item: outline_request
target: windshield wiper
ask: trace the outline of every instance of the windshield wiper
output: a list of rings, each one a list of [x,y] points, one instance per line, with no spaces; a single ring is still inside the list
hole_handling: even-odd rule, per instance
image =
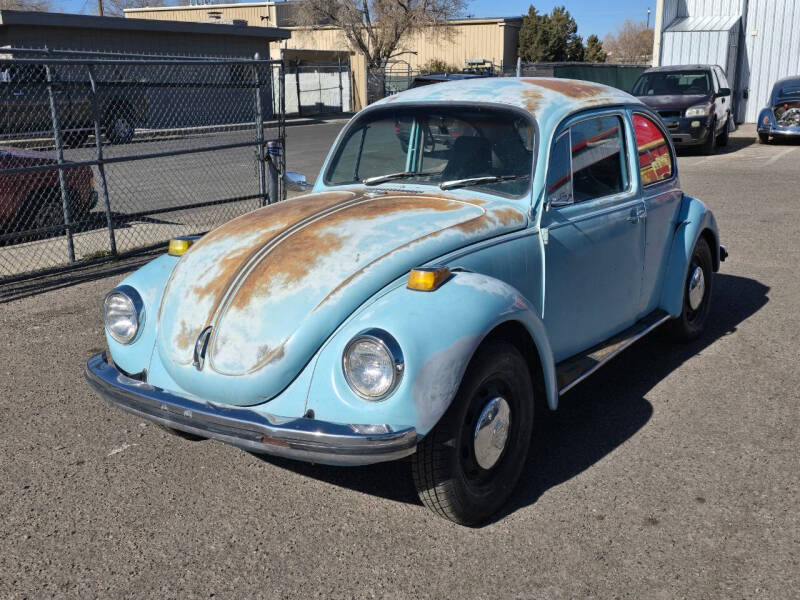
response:
[[[529,178],[529,175],[514,175],[492,176],[484,176],[446,181],[439,184],[440,189],[445,190],[461,187],[508,181],[525,178]]]
[[[405,171],[403,172],[397,172],[368,178],[362,181],[363,184],[369,186],[376,185],[385,182],[417,176],[429,176],[437,173],[431,172],[419,172]]]

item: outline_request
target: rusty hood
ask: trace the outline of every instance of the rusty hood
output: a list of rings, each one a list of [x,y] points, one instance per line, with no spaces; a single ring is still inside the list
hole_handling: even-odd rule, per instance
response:
[[[374,293],[412,268],[470,243],[526,227],[527,221],[522,206],[510,201],[442,195],[337,191],[319,193],[296,198],[243,215],[204,236],[178,261],[165,290],[160,308],[157,340],[159,356],[173,379],[188,391],[216,401],[238,404],[255,404],[272,398],[284,389],[343,320]],[[192,365],[196,343],[202,331],[211,327],[202,368]]]

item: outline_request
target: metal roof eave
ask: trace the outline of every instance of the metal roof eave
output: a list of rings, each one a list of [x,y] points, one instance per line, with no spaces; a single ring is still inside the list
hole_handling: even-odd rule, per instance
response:
[[[675,20],[665,29],[665,33],[682,32],[699,32],[706,31],[723,32],[732,30],[740,21],[742,15],[725,15],[723,16],[701,16],[681,17]]]
[[[290,39],[291,31],[282,28],[187,22],[99,16],[72,14],[23,11],[0,10],[0,27],[15,26],[53,27],[83,29],[193,34],[208,35],[224,35],[264,39],[268,41]]]

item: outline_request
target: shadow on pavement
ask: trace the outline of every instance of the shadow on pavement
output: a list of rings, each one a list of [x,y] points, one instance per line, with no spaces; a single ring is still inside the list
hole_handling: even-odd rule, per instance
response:
[[[745,136],[741,135],[737,136],[731,135],[726,146],[716,146],[715,155],[721,155],[732,154],[756,144],[756,136]],[[688,156],[705,156],[700,146],[688,147],[676,149],[679,157]]]
[[[768,301],[769,287],[751,279],[718,273],[714,279],[713,304],[706,331],[700,339],[685,345],[676,344],[658,332],[635,344],[635,351],[626,350],[595,374],[562,397],[556,413],[537,406],[537,417],[528,461],[517,489],[504,510],[495,517],[495,521],[536,502],[547,490],[568,480],[595,464],[636,434],[650,419],[654,408],[645,397],[650,390],[687,360],[704,350],[720,338],[735,332],[738,326],[762,308]],[[259,457],[272,464],[315,479],[398,502],[419,504],[411,478],[409,460],[363,467],[342,468],[314,465],[270,457]]]

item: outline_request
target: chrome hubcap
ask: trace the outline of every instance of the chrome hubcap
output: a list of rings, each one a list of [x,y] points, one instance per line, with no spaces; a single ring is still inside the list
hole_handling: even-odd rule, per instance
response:
[[[508,440],[511,416],[509,403],[501,397],[496,397],[489,401],[483,409],[478,419],[474,433],[474,452],[476,461],[481,468],[488,470],[494,466],[502,454]]]
[[[702,302],[704,295],[705,288],[704,275],[702,268],[697,266],[694,270],[690,278],[689,283],[688,295],[690,308],[694,311],[698,309]]]

